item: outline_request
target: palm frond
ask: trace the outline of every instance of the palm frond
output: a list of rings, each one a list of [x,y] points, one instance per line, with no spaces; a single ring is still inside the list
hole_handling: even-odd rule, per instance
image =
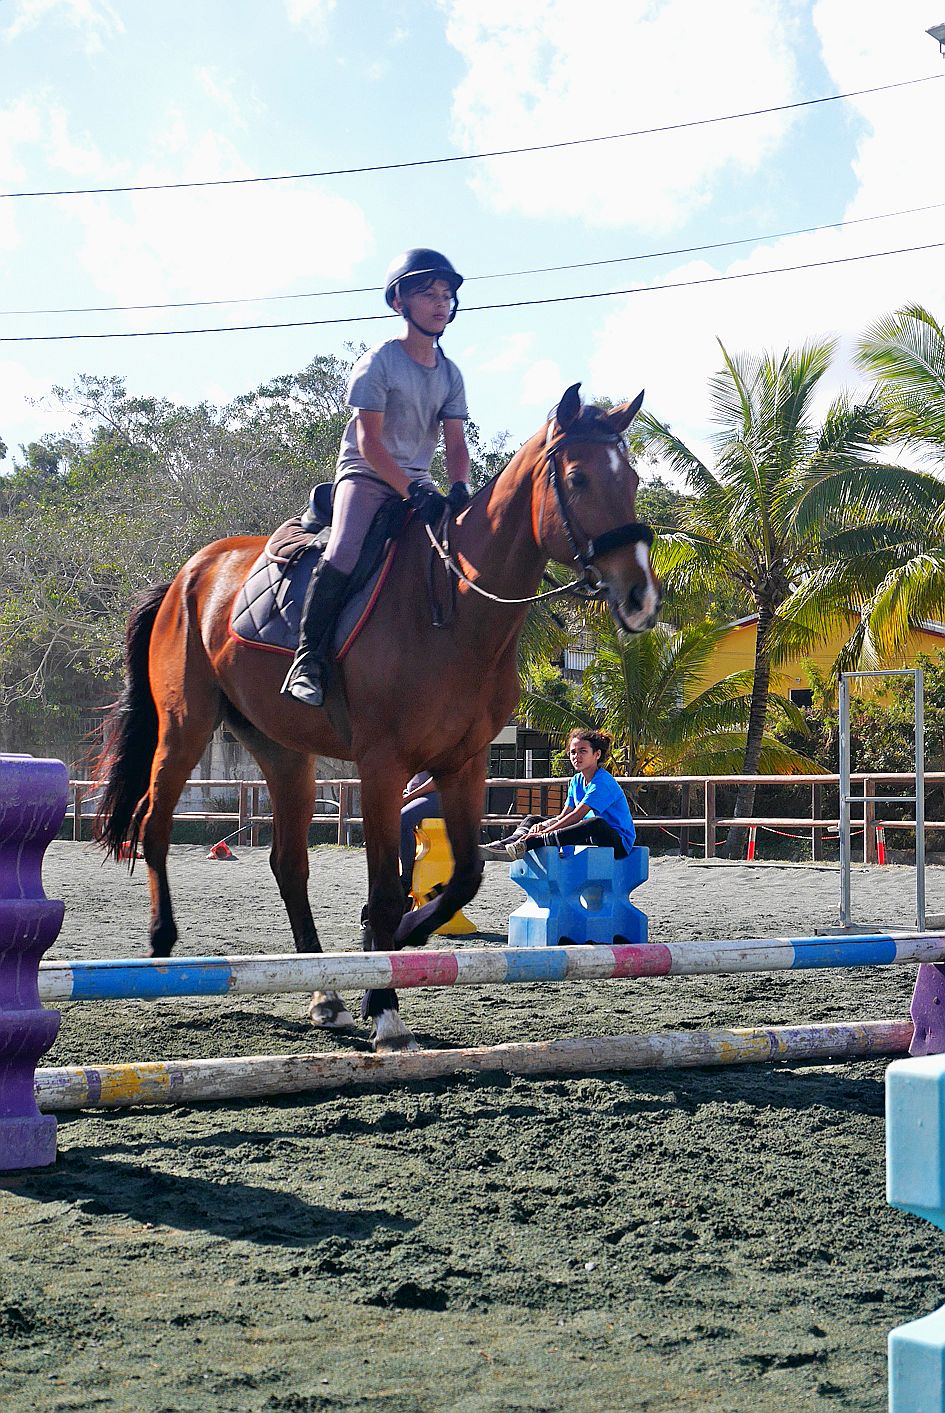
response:
[[[870,638],[875,642],[878,652],[888,658],[902,648],[916,627],[925,619],[941,618],[945,613],[945,548],[916,555],[905,564],[896,567],[885,579],[864,612]]]
[[[706,494],[718,488],[717,480],[702,460],[686,446],[684,442],[672,432],[669,426],[649,414],[643,414],[635,420],[635,428],[647,452],[655,454],[666,462],[675,473],[685,479],[691,491],[696,494]]]

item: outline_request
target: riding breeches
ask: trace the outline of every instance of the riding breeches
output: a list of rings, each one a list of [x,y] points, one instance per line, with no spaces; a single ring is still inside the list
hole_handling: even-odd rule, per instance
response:
[[[549,833],[538,840],[531,842],[530,846],[535,848],[547,846],[564,847],[579,845],[594,845],[612,848],[616,859],[627,858],[627,847],[620,835],[604,820],[591,816],[583,819],[575,824]],[[506,842],[521,838],[533,827],[545,822],[542,816],[532,815],[526,817]]]
[[[357,472],[352,472],[340,478],[334,485],[332,499],[332,517],[330,535],[324,557],[339,573],[351,575],[357,565],[365,538],[378,511],[390,500],[399,498],[394,490],[375,477]]]
[[[583,819],[576,824],[548,833],[542,842],[552,846],[563,847],[585,844],[613,848],[615,860],[627,857],[627,849],[620,835],[605,821],[596,817]]]

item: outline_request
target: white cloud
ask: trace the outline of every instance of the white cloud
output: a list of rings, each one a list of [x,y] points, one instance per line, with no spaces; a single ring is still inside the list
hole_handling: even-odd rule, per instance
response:
[[[9,107],[0,111],[0,168],[3,172],[5,183],[23,174],[25,168],[18,159],[17,150],[20,146],[35,142],[39,139],[42,129],[42,120],[38,102],[32,99],[20,98]]]
[[[19,442],[27,443],[47,434],[66,434],[73,420],[49,390],[49,380],[35,377],[21,364],[11,360],[0,360],[0,437],[8,444],[8,455],[19,455]],[[11,434],[15,427],[16,443]],[[9,469],[8,462],[2,469]]]
[[[867,384],[852,362],[853,344],[871,322],[907,302],[922,302],[940,315],[945,304],[945,250],[939,249],[779,275],[630,296],[612,305],[600,326],[592,367],[595,387],[605,390],[647,385],[646,408],[668,421],[697,449],[707,454],[710,431],[707,379],[722,366],[717,337],[731,353],[780,352],[812,338],[837,337],[839,351],[822,387],[821,407],[844,386],[865,393]],[[847,134],[857,186],[843,215],[848,219],[945,201],[945,182],[934,159],[944,84],[922,85],[856,99],[837,115],[838,130]],[[915,0],[904,0],[894,10],[880,0],[860,0],[854,26],[846,0],[817,0],[811,9],[824,63],[840,92],[934,72],[932,42],[923,32],[925,15]],[[942,241],[942,211],[935,212],[768,242],[735,259],[689,262],[659,276],[661,284],[839,258]]]
[[[468,72],[453,94],[453,134],[458,147],[466,151],[522,146],[638,129],[715,115],[732,107],[747,109],[777,105],[798,97],[792,44],[798,0],[729,0],[723,10],[698,0],[586,0],[577,16],[573,0],[439,0],[447,18],[447,38],[465,60]],[[631,225],[643,231],[667,231],[685,222],[710,199],[714,183],[723,172],[752,173],[784,142],[794,119],[783,114],[657,136],[477,163],[471,182],[481,199],[497,210],[546,220],[559,214],[597,225]]]
[[[531,332],[520,332],[504,336],[491,345],[466,345],[462,360],[473,384],[480,386],[483,381],[496,381],[507,396],[512,392],[516,407],[530,410],[537,407],[544,414],[553,400],[561,395],[566,385],[558,361],[546,356],[536,356],[537,336]]]
[[[255,95],[248,93],[244,82],[224,73],[216,66],[199,66],[195,71],[198,84],[204,92],[226,115],[234,125],[241,129],[246,129],[248,116],[258,116],[265,111],[265,106]]]
[[[564,391],[567,384],[559,365],[554,359],[544,358],[535,361],[527,367],[521,381],[521,401],[524,406],[530,407],[534,406],[541,407],[542,415],[549,410],[549,393],[551,404],[555,403]]]
[[[45,159],[50,166],[78,179],[106,181],[114,170],[86,132],[75,136],[71,131],[68,113],[60,106],[56,104],[47,108],[45,115]]]
[[[360,206],[317,185],[267,184],[263,200],[256,185],[132,194],[119,206],[106,197],[60,203],[63,218],[80,224],[77,258],[104,292],[118,303],[194,298],[221,298],[288,289],[298,280],[345,279],[372,248],[372,236]],[[176,180],[243,177],[253,174],[228,137],[208,128],[194,130],[179,110],[169,112],[153,156],[129,176],[133,184]]]
[[[477,356],[480,373],[506,373],[519,371],[529,362],[536,339],[534,333],[517,333],[500,339],[485,357],[479,356],[478,346],[470,350],[470,356]]]
[[[336,6],[336,0],[286,0],[286,10],[290,23],[306,29],[312,37],[323,42],[327,36],[327,27],[328,21]]]
[[[36,142],[42,131],[42,117],[38,104],[31,100],[19,99],[9,107],[0,111],[0,171],[4,174],[3,183],[8,189],[22,181],[27,171],[19,155],[19,149]],[[19,241],[13,201],[2,201],[0,205],[0,252],[14,249]]]
[[[877,199],[885,203],[884,209],[913,206],[942,198],[941,127],[945,79],[850,100],[849,106],[865,124],[852,166],[860,187],[847,215],[858,215]],[[936,61],[934,43],[924,31],[930,14],[925,0],[899,0],[894,8],[878,0],[858,0],[855,25],[850,24],[849,7],[841,0],[816,0],[812,13],[825,64],[841,91],[849,91],[942,72]]]
[[[591,367],[595,386],[603,390],[647,386],[646,408],[671,422],[681,434],[703,444],[709,430],[710,406],[707,379],[722,366],[719,338],[731,354],[777,352],[812,338],[838,338],[836,363],[823,385],[824,398],[835,395],[842,384],[864,386],[850,359],[854,340],[870,322],[906,302],[916,300],[939,308],[945,298],[945,251],[935,250],[921,254],[898,256],[784,274],[635,295],[622,300],[601,326]],[[698,261],[673,269],[659,283],[676,283],[838,258],[941,238],[941,224],[932,217],[911,218],[905,239],[899,222],[891,223],[900,235],[878,241],[875,226],[784,239],[755,249],[750,256],[720,266]]]
[[[48,19],[63,19],[83,36],[85,52],[90,53],[100,52],[107,41],[124,32],[124,25],[118,13],[106,0],[14,0],[13,19],[2,35],[10,43],[22,34],[41,25]]]

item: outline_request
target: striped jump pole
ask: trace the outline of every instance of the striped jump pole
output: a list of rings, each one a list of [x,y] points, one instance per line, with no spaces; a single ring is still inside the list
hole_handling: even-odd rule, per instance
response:
[[[42,962],[39,971],[39,995],[47,1005],[65,1002],[327,991],[602,980],[674,975],[714,975],[791,970],[945,962],[945,933],[915,933],[830,937],[778,938],[614,945],[591,945],[537,948],[471,948],[455,951],[359,952],[195,958]]]
[[[464,1072],[546,1076],[848,1058],[906,1054],[914,1032],[910,1019],[849,1023],[631,1035],[386,1054],[308,1054],[39,1069],[34,1079],[38,1107],[44,1111],[126,1107],[258,1098],[362,1084],[387,1084],[429,1080]]]

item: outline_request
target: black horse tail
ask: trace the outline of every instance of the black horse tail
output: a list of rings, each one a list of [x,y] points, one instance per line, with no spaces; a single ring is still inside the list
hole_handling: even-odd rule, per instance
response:
[[[95,767],[94,779],[104,787],[95,818],[94,837],[116,862],[127,852],[132,870],[158,736],[158,716],[149,681],[149,653],[151,637],[156,616],[170,588],[170,583],[149,587],[132,606],[126,630],[125,651],[125,686],[120,697],[109,710],[104,723],[102,748]]]

